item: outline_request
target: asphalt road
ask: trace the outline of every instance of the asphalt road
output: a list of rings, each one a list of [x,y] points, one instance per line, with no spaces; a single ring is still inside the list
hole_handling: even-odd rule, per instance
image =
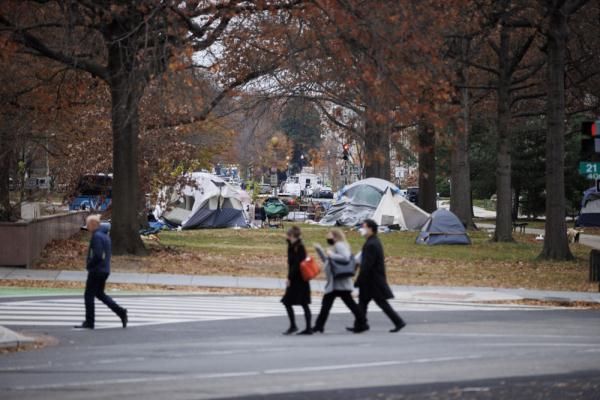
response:
[[[279,333],[288,327],[285,317],[271,317],[146,325],[123,329],[118,328],[78,331],[59,326],[19,327],[23,331],[49,334],[59,339],[59,344],[38,350],[0,356],[0,399],[145,399],[201,399],[206,398],[303,399],[593,399],[600,399],[600,312],[555,309],[539,310],[524,309],[438,310],[433,306],[430,310],[400,312],[409,324],[401,333],[389,334],[390,322],[379,312],[370,313],[371,332],[359,335],[348,334],[344,328],[350,321],[350,314],[332,314],[324,335],[286,337]]]

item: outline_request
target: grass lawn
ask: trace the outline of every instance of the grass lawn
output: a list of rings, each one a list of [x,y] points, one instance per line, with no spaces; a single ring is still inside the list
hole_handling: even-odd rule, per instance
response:
[[[574,262],[546,262],[536,260],[542,245],[529,235],[515,235],[516,243],[492,243],[486,233],[476,232],[471,234],[473,244],[469,246],[425,246],[414,244],[416,233],[411,232],[381,234],[387,258],[387,268],[390,281],[395,284],[426,285],[513,287],[562,290],[597,291],[597,284],[587,283],[589,248],[581,245],[571,246],[577,258]],[[148,257],[113,256],[114,271],[252,276],[286,277],[286,248],[284,231],[280,229],[260,230],[203,230],[160,233],[160,243],[148,242],[152,254]],[[66,241],[57,241],[47,247],[38,267],[56,269],[82,269],[88,237],[82,235],[77,238]],[[324,245],[325,228],[303,224],[304,240],[313,255],[312,243],[319,242]],[[359,252],[363,240],[356,232],[346,231],[354,252]]]

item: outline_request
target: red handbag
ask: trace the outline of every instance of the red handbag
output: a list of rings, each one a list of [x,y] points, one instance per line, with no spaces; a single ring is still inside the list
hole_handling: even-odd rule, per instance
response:
[[[304,281],[309,281],[313,279],[319,275],[320,271],[320,267],[317,261],[308,255],[300,264],[300,270],[302,277]]]

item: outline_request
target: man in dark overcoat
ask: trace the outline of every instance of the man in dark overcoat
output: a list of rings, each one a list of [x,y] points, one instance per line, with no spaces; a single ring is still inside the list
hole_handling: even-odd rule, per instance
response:
[[[407,325],[393,309],[387,300],[395,297],[387,282],[385,267],[385,261],[383,247],[381,242],[378,237],[378,226],[375,221],[368,219],[363,222],[360,231],[361,235],[367,239],[362,249],[360,264],[360,271],[355,283],[355,286],[359,288],[359,307],[366,319],[368,306],[372,299],[375,302],[394,324],[394,328],[389,332],[398,332]],[[369,329],[368,324],[362,327],[357,326],[348,329],[355,332]]]

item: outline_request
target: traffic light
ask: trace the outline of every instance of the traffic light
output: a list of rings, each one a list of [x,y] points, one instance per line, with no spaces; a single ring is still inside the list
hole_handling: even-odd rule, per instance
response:
[[[348,159],[349,161],[349,155],[350,145],[348,144],[344,144],[343,147],[343,160],[347,161]]]
[[[595,138],[600,136],[600,118],[599,120],[593,121],[588,121],[582,122],[582,127],[581,131],[582,135],[586,138],[591,138],[589,137]]]
[[[588,121],[582,122],[581,131],[581,159],[584,161],[596,161],[600,156],[597,154],[600,153],[600,119],[595,121]]]

